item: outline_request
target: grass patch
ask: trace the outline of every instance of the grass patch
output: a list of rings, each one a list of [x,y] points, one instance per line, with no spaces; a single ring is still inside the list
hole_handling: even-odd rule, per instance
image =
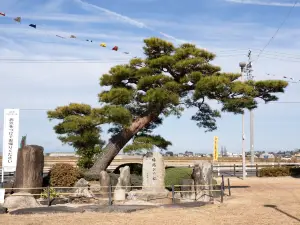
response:
[[[180,185],[182,180],[185,179],[191,179],[191,175],[193,170],[192,168],[168,168],[167,170],[166,168],[165,180],[165,184],[168,188],[172,186],[173,185]]]

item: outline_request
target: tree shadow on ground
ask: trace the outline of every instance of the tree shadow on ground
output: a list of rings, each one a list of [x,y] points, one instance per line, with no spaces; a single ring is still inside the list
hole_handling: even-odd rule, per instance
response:
[[[291,218],[300,222],[300,219],[284,211],[280,209],[275,205],[264,205],[264,207],[272,208],[277,211]]]

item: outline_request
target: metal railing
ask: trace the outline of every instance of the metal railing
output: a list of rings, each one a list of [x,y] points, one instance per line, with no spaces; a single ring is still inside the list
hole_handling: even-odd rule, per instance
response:
[[[223,174],[235,177],[238,176],[238,173],[242,173],[242,165],[238,164],[239,165],[234,164],[232,165],[213,165],[213,170],[214,174],[219,177]],[[253,173],[254,176],[258,177],[260,169],[265,168],[285,167],[300,167],[300,163],[273,163],[269,164],[265,164],[265,165],[260,164],[250,165],[246,165],[246,173],[249,172]]]
[[[131,191],[125,191],[126,196],[132,191],[141,191],[142,194],[155,194],[154,195],[164,194],[162,199],[168,199],[172,200],[172,204],[178,204],[178,200],[188,200],[196,202],[203,196],[193,199],[188,199],[184,198],[182,194],[186,194],[190,193],[196,196],[202,193],[205,195],[210,194],[210,198],[213,200],[219,198],[211,193],[215,192],[219,193],[220,202],[223,203],[225,195],[231,196],[230,182],[228,177],[228,184],[225,188],[224,179],[222,176],[222,181],[220,185],[176,185],[166,186],[165,188],[172,191],[166,192],[156,192],[155,190],[151,191],[151,188],[146,190],[140,188],[148,188],[143,186],[118,186],[118,188],[126,189],[126,188],[130,187]],[[50,206],[53,201],[60,196],[67,196],[72,197],[76,196],[80,197],[80,193],[76,193],[75,189],[76,190],[90,189],[90,187],[54,187],[49,186],[45,187],[39,187],[33,188],[29,187],[25,188],[9,188],[5,189],[10,193],[5,194],[5,197],[12,196],[25,196],[32,195],[36,198],[44,196],[44,200],[47,201],[47,205]],[[115,191],[117,186],[110,185],[108,186],[100,186],[96,186],[102,191],[92,191],[93,199],[100,200],[106,200],[108,205],[112,205],[114,200],[113,199]],[[52,190],[59,190],[61,191],[65,189],[66,190],[75,190],[73,191],[67,191],[51,193]],[[39,194],[29,194],[30,191],[34,192],[34,190],[38,190]],[[190,187],[188,191],[182,191],[181,188],[184,187]],[[154,198],[152,199],[147,199],[147,201],[157,200],[160,198]],[[227,195],[225,191],[226,187],[228,191]],[[22,193],[27,190],[29,193]],[[180,191],[176,190],[180,187]],[[179,196],[175,194],[180,194],[180,198]]]

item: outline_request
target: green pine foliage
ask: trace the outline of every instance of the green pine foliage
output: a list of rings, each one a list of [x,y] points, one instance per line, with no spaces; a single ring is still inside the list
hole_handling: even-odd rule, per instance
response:
[[[80,157],[78,161],[78,166],[81,168],[90,168],[94,164],[95,156],[101,153],[103,145],[106,143],[100,139],[100,135],[101,129],[99,125],[102,123],[97,116],[94,116],[96,110],[90,106],[85,104],[75,104],[75,103],[68,106],[59,107],[54,111],[49,111],[48,116],[51,120],[52,118],[64,120],[60,123],[54,127],[55,132],[59,135],[58,137],[64,144],[68,144],[71,146],[73,146],[77,153]]]
[[[89,105],[73,103],[67,106],[60,107],[48,112],[48,118],[61,121],[54,128],[60,140],[73,146],[82,157],[90,157],[101,152],[102,144],[99,144],[101,130],[100,126],[106,124],[111,125],[109,131],[113,136],[104,152],[111,151],[106,157],[106,162],[110,162],[107,157],[113,157],[125,146],[125,151],[134,151],[142,149],[150,150],[155,146],[165,150],[171,143],[163,138],[152,133],[154,129],[162,124],[164,119],[169,116],[175,116],[179,118],[187,108],[196,108],[196,112],[191,119],[200,127],[208,131],[213,131],[217,129],[217,118],[221,117],[221,112],[229,112],[240,115],[246,109],[253,109],[257,107],[257,100],[260,99],[266,102],[278,100],[276,93],[283,93],[288,83],[280,80],[250,81],[243,82],[239,81],[241,74],[229,73],[222,72],[220,67],[212,64],[216,56],[211,52],[198,48],[192,44],[186,44],[176,47],[171,43],[158,38],[149,38],[144,40],[144,48],[145,58],[134,58],[128,64],[113,66],[108,73],[101,76],[100,81],[102,92],[98,94],[100,107],[92,109]],[[209,100],[215,100],[221,105],[221,110],[213,109],[209,104]],[[132,143],[128,144],[131,139]]]

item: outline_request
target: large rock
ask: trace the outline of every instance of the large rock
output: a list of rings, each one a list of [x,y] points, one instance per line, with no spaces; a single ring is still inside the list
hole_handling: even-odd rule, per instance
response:
[[[100,174],[100,179],[99,177],[100,185],[100,192],[102,197],[107,198],[109,197],[110,176],[106,171],[101,171]]]
[[[193,170],[192,177],[194,180],[195,189],[196,193],[196,198],[198,201],[202,201],[207,202],[211,201],[213,197],[212,192],[213,187],[212,186],[212,181],[213,179],[211,163],[210,163],[206,161],[196,162]]]
[[[17,192],[19,193],[15,193],[10,196],[7,197],[4,202],[3,207],[5,207],[9,209],[24,208],[28,208],[39,207],[40,205],[37,201],[31,194],[24,192]]]
[[[120,177],[118,178],[118,182],[116,186],[116,190],[123,189],[127,192],[129,192],[131,189],[131,181],[130,168],[129,166],[125,166],[125,167],[120,168]]]
[[[91,198],[95,196],[90,192],[89,187],[89,182],[82,178],[76,182],[74,186],[75,187],[78,189],[75,189],[73,196],[76,197],[82,197]]]
[[[32,188],[38,188],[43,186],[43,176],[44,158],[43,147],[35,145],[28,145],[18,151],[17,162],[16,175],[14,188],[30,188],[28,189],[15,189],[14,193],[15,192],[27,192],[33,194],[40,194],[42,191],[42,189],[29,189]]]
[[[192,179],[183,179],[181,182],[181,188],[180,186],[181,194],[181,199],[182,201],[186,201],[195,200],[196,197],[195,192],[194,180]]]

